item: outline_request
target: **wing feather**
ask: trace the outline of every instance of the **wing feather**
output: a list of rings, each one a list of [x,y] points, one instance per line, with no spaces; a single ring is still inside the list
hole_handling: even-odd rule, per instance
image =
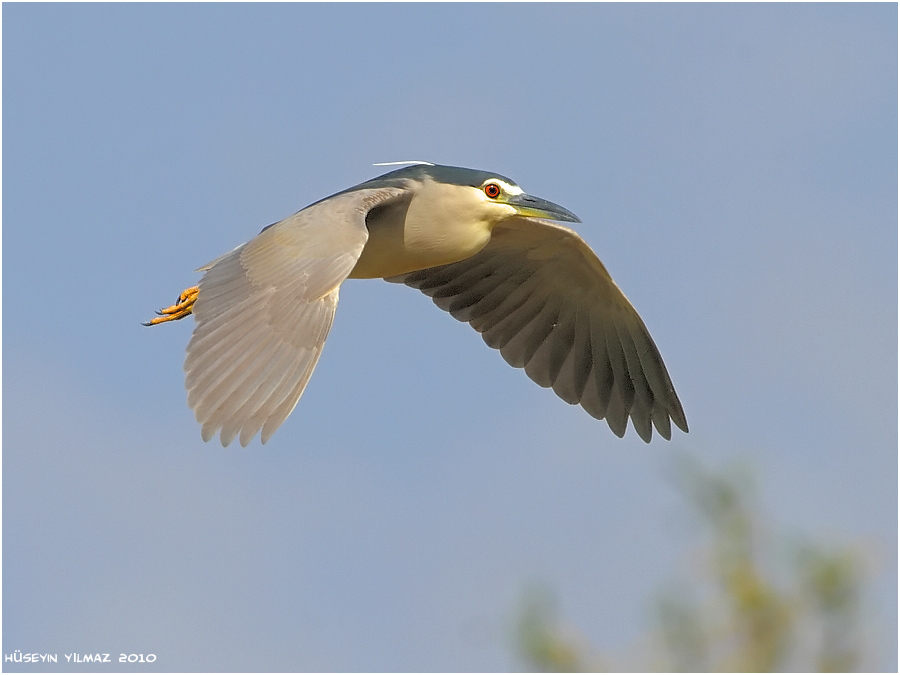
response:
[[[589,317],[586,308],[575,306],[575,314],[573,322],[572,345],[552,385],[556,394],[566,402],[573,405],[581,401],[587,381],[592,369],[592,358],[590,342],[590,336]]]
[[[618,437],[625,433],[629,416],[638,435],[649,443],[654,427],[663,438],[671,438],[671,422],[687,433],[688,428],[684,413],[659,352],[640,317],[590,248],[574,231],[544,220],[515,217],[495,227],[490,242],[478,254],[462,261],[387,279],[418,288],[457,319],[468,323],[513,366],[524,368],[529,377],[543,387],[552,387],[559,397],[571,404],[580,403],[591,416],[605,420]]]
[[[543,340],[525,366],[525,371],[531,379],[543,387],[551,387],[557,381],[560,371],[572,348],[574,341],[574,329],[575,307],[562,302],[558,311],[558,317],[555,323],[551,324],[551,331]]]
[[[558,296],[550,296],[544,303],[539,314],[529,323],[526,329],[521,331],[511,339],[500,352],[511,366],[518,367],[524,367],[530,377],[529,367],[535,354],[548,338],[552,332],[558,320],[561,302]],[[544,383],[537,381],[541,386],[549,387],[553,382]],[[540,368],[536,368],[531,371],[535,373],[540,372]]]
[[[204,441],[219,433],[222,444],[226,446],[237,436],[245,447],[259,430],[264,444],[294,408],[309,381],[331,327],[338,298],[338,288],[354,266],[367,240],[366,215],[370,209],[402,196],[406,190],[397,186],[349,191],[319,202],[263,230],[257,237],[204,267],[194,312],[197,323],[187,349],[185,368],[189,404],[194,410]]]

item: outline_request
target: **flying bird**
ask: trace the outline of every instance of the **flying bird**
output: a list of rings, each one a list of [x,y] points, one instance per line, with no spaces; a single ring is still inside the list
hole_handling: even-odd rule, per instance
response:
[[[340,286],[346,278],[383,278],[419,289],[455,318],[468,323],[513,367],[521,368],[540,386],[549,387],[568,404],[580,404],[593,418],[605,419],[616,436],[624,436],[629,416],[639,437],[649,443],[654,426],[663,439],[671,439],[671,422],[687,433],[686,417],[659,352],[641,318],[594,253],[575,231],[549,221],[582,222],[573,213],[551,202],[527,194],[513,181],[497,173],[417,162],[329,196],[268,227],[251,240],[201,268],[200,284],[183,291],[175,304],[144,325],[155,325],[194,315],[196,321],[184,364],[188,398],[206,442],[218,433],[224,447],[237,436],[244,447],[259,431],[264,444],[295,407],[311,376],[333,322]]]

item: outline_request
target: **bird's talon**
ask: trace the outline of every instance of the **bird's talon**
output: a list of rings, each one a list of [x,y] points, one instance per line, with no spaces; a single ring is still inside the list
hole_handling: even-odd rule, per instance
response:
[[[144,322],[144,325],[150,326],[169,321],[179,320],[191,314],[193,306],[197,298],[199,290],[198,287],[191,287],[181,293],[176,301],[173,305],[156,311],[157,317],[148,322]]]

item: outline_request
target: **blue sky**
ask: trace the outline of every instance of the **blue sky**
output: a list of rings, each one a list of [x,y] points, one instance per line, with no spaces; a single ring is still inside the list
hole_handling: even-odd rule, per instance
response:
[[[687,451],[716,467],[741,457],[757,471],[761,503],[778,526],[831,544],[860,546],[871,554],[875,583],[869,602],[881,669],[897,668],[897,5],[109,5],[8,4],[3,7],[3,651],[155,653],[161,670],[501,670],[516,667],[509,633],[522,592],[535,582],[556,590],[562,614],[600,650],[625,650],[647,625],[648,599],[681,568],[697,540],[687,509],[666,473],[674,451]],[[645,446],[630,429],[625,438],[538,387],[417,291],[377,281],[348,281],[323,358],[298,408],[264,448],[204,444],[186,402],[181,367],[191,321],[150,330],[139,324],[198,278],[191,271],[318,198],[381,173],[372,162],[418,159],[497,171],[581,216],[580,230],[640,312],[666,360],[692,431]]]

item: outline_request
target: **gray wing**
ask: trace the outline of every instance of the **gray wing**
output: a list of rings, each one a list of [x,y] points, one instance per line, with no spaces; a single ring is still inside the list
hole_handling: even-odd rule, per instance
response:
[[[490,241],[482,251],[463,261],[418,271],[389,279],[419,289],[458,320],[467,322],[514,367],[523,367],[530,378],[543,387],[552,387],[558,396],[570,404],[580,403],[593,417],[606,420],[615,435],[624,436],[629,415],[636,431],[646,443],[652,438],[652,424],[663,438],[671,439],[670,420],[687,433],[686,418],[660,354],[640,317],[587,244],[572,230],[540,219],[512,218],[495,227]]]
[[[338,299],[338,289],[355,264],[367,240],[366,215],[370,208],[404,194],[401,188],[363,189],[338,195],[315,204],[263,230],[258,236],[205,267],[193,313],[197,323],[188,346],[184,365],[189,404],[202,428],[202,439],[209,440],[221,429],[220,440],[226,447],[238,433],[244,447],[261,428],[261,439],[264,444],[295,407],[314,369],[331,326]]]

